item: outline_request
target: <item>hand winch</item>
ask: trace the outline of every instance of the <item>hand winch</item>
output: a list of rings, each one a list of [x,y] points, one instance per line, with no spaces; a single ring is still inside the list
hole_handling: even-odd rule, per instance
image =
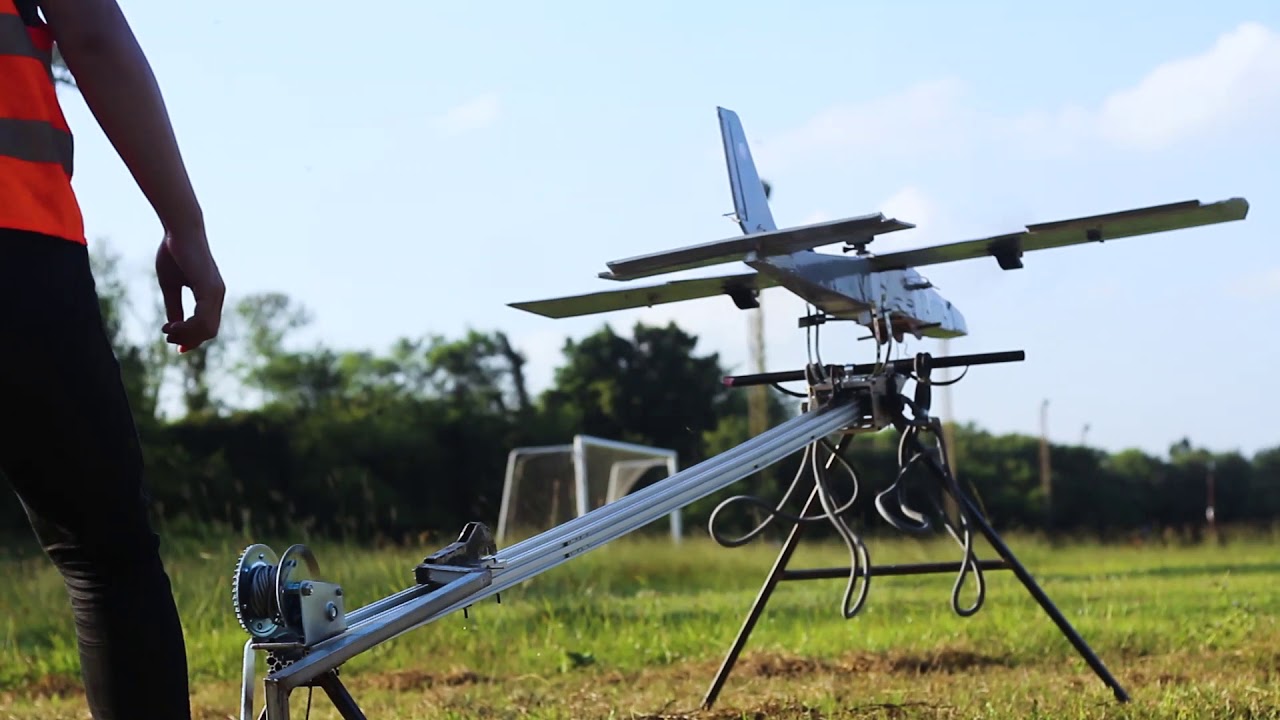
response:
[[[242,553],[236,565],[232,586],[232,598],[239,625],[259,642],[298,645],[306,647],[343,632],[346,628],[343,590],[339,585],[314,579],[319,575],[318,563],[310,548],[301,544],[291,545],[279,559],[269,545],[252,544]],[[305,560],[309,574],[306,579],[297,577],[298,560]]]

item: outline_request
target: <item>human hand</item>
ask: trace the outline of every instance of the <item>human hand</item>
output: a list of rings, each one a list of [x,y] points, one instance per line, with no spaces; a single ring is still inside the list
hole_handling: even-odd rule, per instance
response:
[[[225,286],[202,231],[176,235],[170,232],[166,234],[157,251],[155,263],[158,282],[163,296],[167,321],[162,328],[168,342],[179,346],[179,351],[184,353],[197,348],[216,337],[219,331],[225,292]],[[195,299],[193,314],[187,318],[184,313],[182,291],[185,286],[191,288]]]

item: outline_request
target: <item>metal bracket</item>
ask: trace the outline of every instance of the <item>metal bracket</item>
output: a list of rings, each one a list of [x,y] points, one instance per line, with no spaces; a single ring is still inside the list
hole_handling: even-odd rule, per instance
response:
[[[995,239],[989,245],[989,253],[994,256],[1000,268],[1005,271],[1023,268],[1023,264],[1021,258],[1023,253],[1020,236],[1014,235]]]

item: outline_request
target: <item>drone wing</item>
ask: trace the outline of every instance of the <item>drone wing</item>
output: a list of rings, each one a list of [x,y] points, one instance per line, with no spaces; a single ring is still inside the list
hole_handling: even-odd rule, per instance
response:
[[[756,307],[755,297],[761,289],[775,286],[777,282],[757,273],[737,274],[668,282],[661,285],[632,288],[529,302],[511,303],[512,307],[556,319],[651,306],[725,294],[731,296],[738,308]]]
[[[601,273],[600,277],[613,280],[628,280],[743,260],[753,251],[762,256],[787,254],[841,242],[856,243],[865,242],[876,235],[911,228],[915,225],[894,219],[886,219],[881,213],[754,234],[609,262],[609,272]]]
[[[1245,219],[1250,205],[1244,198],[1232,198],[1207,205],[1196,200],[1138,209],[1109,214],[1027,226],[1025,231],[980,239],[893,253],[865,258],[873,271],[895,270],[990,256],[995,257],[1002,268],[1008,270],[1022,267],[1021,256],[1025,252],[1092,242],[1097,242]]]

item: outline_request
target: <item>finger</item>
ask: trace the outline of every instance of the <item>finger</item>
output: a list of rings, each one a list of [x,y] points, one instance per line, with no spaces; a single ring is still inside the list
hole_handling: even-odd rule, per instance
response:
[[[188,323],[173,323],[167,332],[165,340],[171,344],[182,346],[193,346],[198,345],[201,341],[200,334]]]
[[[192,319],[169,324],[166,337],[166,341],[172,344],[179,345],[180,349],[185,348],[184,352],[198,347],[216,336],[216,331],[212,331],[208,328],[197,318],[193,317]]]
[[[168,332],[170,328],[184,320],[184,314],[182,292],[182,285],[177,283],[161,283],[161,287],[167,322],[163,331]]]
[[[179,353],[185,354],[201,347],[204,343],[199,340],[194,340],[171,337],[167,339],[169,343],[177,346]]]

